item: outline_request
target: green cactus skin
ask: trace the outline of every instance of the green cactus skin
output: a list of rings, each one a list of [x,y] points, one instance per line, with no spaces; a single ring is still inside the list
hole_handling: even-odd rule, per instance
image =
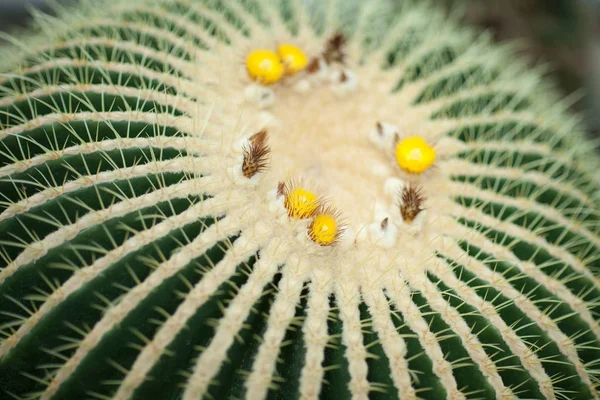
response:
[[[37,34],[3,50],[0,83],[0,399],[314,399],[318,398],[487,399],[600,399],[600,231],[598,159],[582,131],[580,118],[568,114],[570,99],[559,99],[540,68],[532,69],[514,59],[512,46],[493,46],[488,35],[471,32],[422,2],[404,1],[203,0],[111,1],[60,10],[57,18],[37,14]],[[243,94],[250,83],[243,62],[250,51],[292,42],[310,55],[317,54],[336,31],[347,37],[345,67],[359,79],[356,89],[341,96],[333,95],[336,83],[313,83],[306,91],[296,90],[300,75],[273,86],[274,105],[261,110]],[[307,221],[291,220],[271,196],[278,182],[294,176],[328,187],[331,202],[346,219],[348,229],[337,246],[319,247],[305,235]],[[433,168],[418,176],[409,176],[367,138],[378,121],[394,124],[405,134],[421,135],[434,145],[438,158]],[[417,180],[423,189],[426,210],[418,224],[403,224],[398,205],[383,192],[388,179]],[[240,141],[267,127],[271,149],[269,168],[251,179],[240,178]],[[388,216],[385,229],[375,204],[383,204]]]

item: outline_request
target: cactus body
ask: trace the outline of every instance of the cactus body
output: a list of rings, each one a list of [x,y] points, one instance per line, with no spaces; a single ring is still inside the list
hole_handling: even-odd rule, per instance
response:
[[[538,72],[513,59],[510,46],[494,47],[488,36],[474,34],[427,5],[407,2],[167,0],[93,3],[62,11],[57,18],[38,15],[40,34],[16,46],[3,61],[0,90],[0,397],[19,399],[136,399],[265,398],[600,399],[600,244],[598,162],[577,118],[566,113],[570,102],[559,98]],[[319,62],[266,88],[251,82],[243,62],[254,49],[276,49],[281,43],[291,43],[309,56],[320,55],[331,68]],[[395,163],[393,145],[398,138],[417,135],[435,148],[435,163],[421,174],[406,172]],[[317,190],[327,189],[329,209],[300,205],[296,214],[285,208],[282,187],[294,180]],[[249,162],[247,154],[268,140]],[[395,193],[416,184],[420,191]]]

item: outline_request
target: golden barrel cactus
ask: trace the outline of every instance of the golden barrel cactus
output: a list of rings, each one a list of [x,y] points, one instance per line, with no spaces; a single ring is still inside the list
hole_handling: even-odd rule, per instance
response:
[[[2,50],[0,96],[0,397],[8,399],[314,399],[318,398],[485,399],[600,399],[600,286],[599,161],[578,117],[568,114],[569,99],[561,99],[539,71],[515,59],[511,45],[493,45],[488,35],[466,29],[428,3],[411,1],[281,0],[198,0],[126,1],[107,0],[59,10],[57,18],[37,14],[36,33]]]

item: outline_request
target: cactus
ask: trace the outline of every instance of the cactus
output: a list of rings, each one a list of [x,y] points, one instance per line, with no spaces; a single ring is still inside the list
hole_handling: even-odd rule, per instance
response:
[[[107,1],[58,10],[57,17],[37,14],[37,33],[2,50],[0,97],[0,397],[11,399],[389,398],[460,399],[527,398],[600,399],[599,162],[578,118],[568,113],[571,98],[560,99],[540,68],[531,68],[515,58],[513,45],[492,45],[489,35],[474,32],[421,1],[203,0]]]

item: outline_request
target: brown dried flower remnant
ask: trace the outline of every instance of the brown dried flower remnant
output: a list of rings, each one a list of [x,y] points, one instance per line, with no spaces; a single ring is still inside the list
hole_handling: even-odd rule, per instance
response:
[[[318,72],[320,69],[320,63],[319,58],[315,57],[309,63],[306,68],[306,70],[309,74],[313,74]]]
[[[321,70],[321,62],[324,62],[324,64],[329,65],[336,63],[344,64],[345,62],[346,55],[344,51],[346,40],[345,36],[341,33],[337,32],[328,39],[320,56],[317,56],[311,59],[306,68],[306,71],[310,74],[315,74]],[[342,74],[342,83],[346,81],[347,77]]]
[[[282,181],[281,180],[278,184],[277,189],[277,195],[280,196],[284,196],[287,191],[286,183]]]
[[[388,219],[387,217],[383,219],[380,225],[381,229],[381,230],[385,231],[387,229],[389,222],[389,217]]]
[[[340,83],[344,83],[348,81],[348,76],[346,72],[342,71],[340,75],[340,80],[339,78]]]
[[[412,183],[404,187],[401,193],[401,201],[400,210],[403,220],[407,223],[412,223],[419,213],[423,210],[422,205],[424,201],[424,198],[422,194],[421,188]]]
[[[267,131],[263,129],[249,138],[249,145],[244,150],[244,157],[242,167],[242,173],[244,177],[250,178],[267,168],[268,162],[268,156],[271,150],[269,146],[266,144],[267,138]]]
[[[346,39],[343,33],[337,32],[328,40],[322,55],[327,64],[338,63],[344,64],[345,60],[345,56],[344,47],[346,43]]]

